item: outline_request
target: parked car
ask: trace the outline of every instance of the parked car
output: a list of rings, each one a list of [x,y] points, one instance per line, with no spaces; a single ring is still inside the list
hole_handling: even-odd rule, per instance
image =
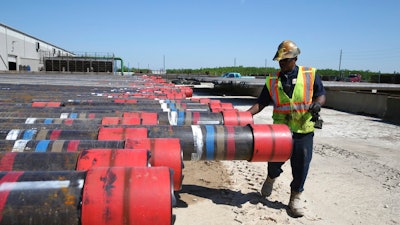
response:
[[[229,72],[224,74],[221,76],[224,78],[241,78],[241,74],[236,72]]]

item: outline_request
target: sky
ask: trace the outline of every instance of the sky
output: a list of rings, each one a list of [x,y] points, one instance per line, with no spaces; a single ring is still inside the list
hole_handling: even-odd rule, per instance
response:
[[[278,62],[272,60],[279,44],[284,40],[293,40],[301,50],[296,64],[324,69],[360,70],[387,73],[400,72],[400,0],[221,0],[79,0],[64,1],[60,0],[14,0],[1,2],[0,11],[0,22],[13,28],[69,51],[79,54],[112,54],[123,59],[126,66],[145,68],[156,70],[167,69],[194,69],[233,66],[270,67],[279,68]]]

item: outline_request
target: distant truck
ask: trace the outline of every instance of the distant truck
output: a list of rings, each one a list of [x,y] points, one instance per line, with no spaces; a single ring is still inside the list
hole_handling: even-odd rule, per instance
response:
[[[256,78],[253,76],[241,76],[241,74],[236,72],[229,72],[224,74],[223,73],[222,78]]]
[[[347,78],[349,82],[361,82],[361,75],[359,74],[349,74],[348,78]]]

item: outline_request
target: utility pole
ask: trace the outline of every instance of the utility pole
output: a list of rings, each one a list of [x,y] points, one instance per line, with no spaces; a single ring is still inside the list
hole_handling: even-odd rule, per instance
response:
[[[166,79],[168,82],[168,78],[165,68],[165,55],[163,55],[163,70],[162,74],[165,74]]]
[[[341,80],[342,78],[341,66],[342,56],[342,48],[340,51],[339,66],[339,76]]]

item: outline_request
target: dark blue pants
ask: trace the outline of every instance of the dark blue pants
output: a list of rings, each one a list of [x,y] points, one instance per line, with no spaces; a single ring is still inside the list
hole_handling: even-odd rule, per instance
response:
[[[292,191],[301,192],[304,190],[304,186],[305,182],[308,172],[310,163],[312,158],[313,142],[314,132],[306,134],[302,134],[294,133],[293,136],[293,145],[292,154],[290,160],[292,171],[293,180],[290,185]],[[282,168],[283,162],[268,162],[268,176],[271,178],[275,178],[279,176],[283,172]]]

